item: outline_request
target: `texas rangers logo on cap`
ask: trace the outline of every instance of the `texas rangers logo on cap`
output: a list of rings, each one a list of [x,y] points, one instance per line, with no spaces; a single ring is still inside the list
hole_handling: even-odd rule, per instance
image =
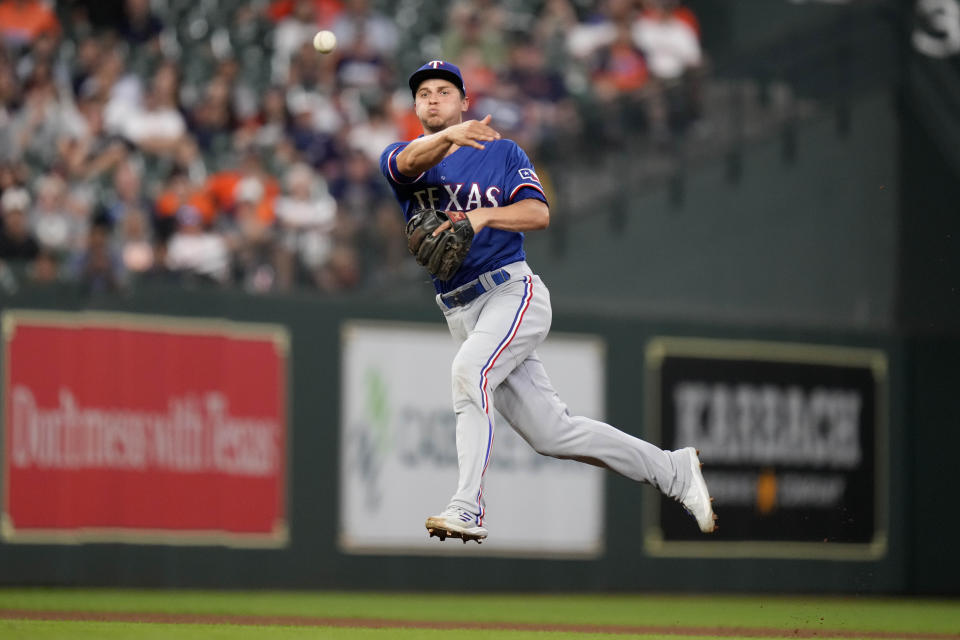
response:
[[[449,81],[459,89],[462,95],[466,94],[462,76],[459,68],[451,63],[441,60],[431,60],[419,68],[410,76],[409,83],[410,89],[415,96],[417,89],[422,81],[431,78],[441,78]]]

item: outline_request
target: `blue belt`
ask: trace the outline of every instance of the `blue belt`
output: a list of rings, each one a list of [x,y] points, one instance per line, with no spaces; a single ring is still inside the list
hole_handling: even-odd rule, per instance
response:
[[[479,278],[450,292],[440,295],[441,301],[449,308],[466,305],[471,302],[482,294],[510,279],[510,273],[505,269],[502,268],[498,270],[485,275],[494,283],[489,288],[483,284],[484,277]]]

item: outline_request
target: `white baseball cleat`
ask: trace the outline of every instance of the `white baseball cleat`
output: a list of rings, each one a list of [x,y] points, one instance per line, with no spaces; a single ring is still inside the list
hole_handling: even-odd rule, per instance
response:
[[[710,533],[716,530],[717,517],[714,513],[712,507],[712,499],[709,495],[708,489],[701,471],[701,463],[698,456],[699,452],[694,447],[686,447],[680,451],[688,453],[690,469],[690,479],[686,490],[678,499],[686,511],[695,518],[701,531],[705,533]]]
[[[441,514],[427,518],[425,525],[430,537],[437,536],[442,541],[448,537],[455,538],[461,538],[465,545],[468,540],[473,540],[480,544],[487,536],[487,530],[477,524],[477,516],[459,507],[450,506]]]

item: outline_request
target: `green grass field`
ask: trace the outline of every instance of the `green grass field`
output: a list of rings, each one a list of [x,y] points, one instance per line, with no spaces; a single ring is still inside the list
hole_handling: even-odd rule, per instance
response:
[[[489,595],[409,594],[326,592],[245,592],[49,589],[0,589],[0,639],[70,639],[168,638],[210,640],[223,638],[308,639],[446,638],[516,640],[585,640],[593,638],[772,638],[781,637],[852,638],[960,638],[960,601],[863,597],[805,598],[774,596],[554,595],[508,594]],[[47,616],[59,619],[29,619]]]

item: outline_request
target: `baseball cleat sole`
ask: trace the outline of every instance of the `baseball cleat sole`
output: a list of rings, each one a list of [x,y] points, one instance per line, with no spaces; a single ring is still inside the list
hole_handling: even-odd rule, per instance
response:
[[[476,541],[479,545],[486,537],[486,533],[474,533],[467,530],[459,530],[448,525],[442,518],[431,517],[426,520],[426,528],[430,537],[438,537],[442,542],[447,538],[453,538],[462,539],[465,545],[469,541]]]

